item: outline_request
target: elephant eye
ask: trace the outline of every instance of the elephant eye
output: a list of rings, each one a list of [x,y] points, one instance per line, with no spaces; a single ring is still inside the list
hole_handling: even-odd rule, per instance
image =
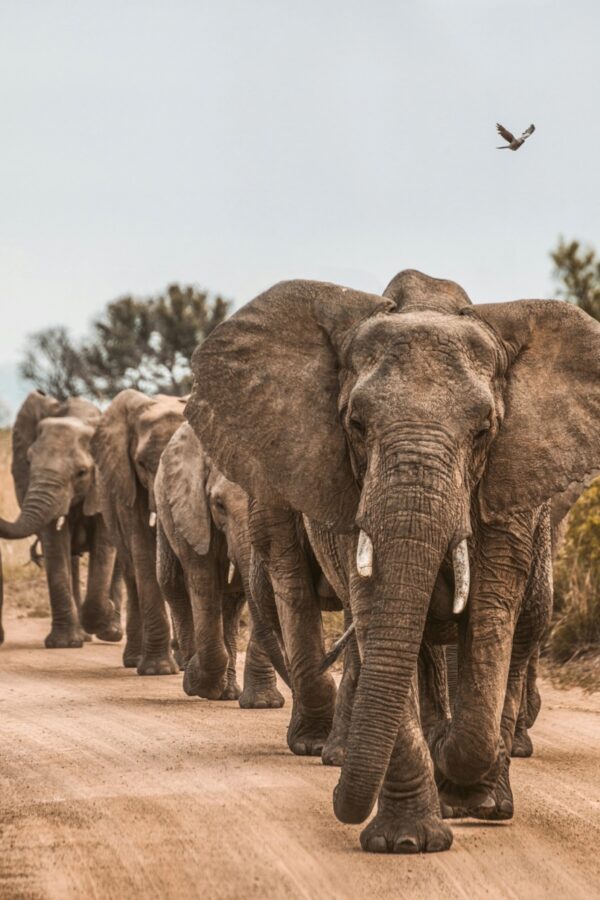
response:
[[[220,498],[214,498],[213,501],[215,508],[219,513],[224,514],[226,513],[226,509],[225,506]]]
[[[351,416],[349,420],[349,424],[353,431],[359,436],[363,437],[365,433],[365,429],[363,424],[356,416]]]
[[[85,476],[88,472],[88,469],[83,467],[77,470],[77,477],[81,477]]]
[[[486,435],[486,434],[491,428],[491,421],[488,419],[481,425],[479,429],[476,433],[476,438],[481,438]]]

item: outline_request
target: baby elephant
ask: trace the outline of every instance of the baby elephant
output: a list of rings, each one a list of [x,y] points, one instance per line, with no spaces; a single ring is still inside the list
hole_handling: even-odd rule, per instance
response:
[[[246,597],[250,600],[248,581],[251,549],[248,534],[248,497],[241,488],[224,478],[207,457],[188,423],[179,427],[163,452],[155,481],[157,524],[157,574],[162,593],[170,605],[178,646],[180,666],[185,669],[184,688],[186,694],[221,700],[238,699],[242,708],[282,707],[284,699],[277,689],[272,660],[285,681],[287,672],[275,633],[261,621],[254,621],[245,663],[243,692],[236,682],[237,635],[241,610]]]

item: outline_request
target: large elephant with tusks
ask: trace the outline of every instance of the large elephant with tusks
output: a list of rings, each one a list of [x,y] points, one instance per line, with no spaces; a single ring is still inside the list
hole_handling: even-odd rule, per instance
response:
[[[527,669],[547,613],[527,612],[528,585],[534,580],[542,594],[549,592],[550,527],[549,502],[600,464],[600,325],[574,306],[558,301],[529,300],[473,306],[459,285],[410,270],[395,276],[382,297],[320,282],[286,281],[263,293],[214,330],[193,356],[195,387],[186,410],[189,421],[220,471],[252,496],[249,520],[254,554],[267,563],[275,595],[288,598],[284,635],[299,725],[318,748],[330,720],[335,692],[329,675],[319,673],[323,654],[320,623],[304,611],[315,606],[314,591],[296,552],[294,517],[303,514],[318,559],[334,587],[341,582],[354,620],[362,665],[355,694],[340,779],[334,793],[334,812],[343,823],[363,823],[378,802],[376,815],[360,835],[363,849],[379,852],[441,851],[451,846],[452,831],[441,815],[440,798],[450,808],[510,810],[497,801],[509,791],[507,762]],[[425,737],[419,718],[416,672],[425,626],[432,616],[458,626],[460,665],[452,721],[445,719]]]

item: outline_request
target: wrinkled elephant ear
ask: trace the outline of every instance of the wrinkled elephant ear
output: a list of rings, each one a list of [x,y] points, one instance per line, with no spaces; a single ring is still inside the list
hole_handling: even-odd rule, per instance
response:
[[[157,511],[160,518],[163,509],[167,508],[172,519],[175,530],[200,556],[209,552],[211,533],[211,517],[206,494],[206,483],[208,472],[208,466],[203,449],[189,424],[185,422],[173,435],[162,454],[155,482],[155,494],[157,502]]]
[[[384,291],[383,296],[393,301],[398,312],[429,309],[438,312],[451,314],[459,312],[466,306],[471,305],[471,301],[463,288],[455,282],[443,279],[437,279],[415,270],[403,270],[392,279]]]
[[[133,506],[136,498],[136,477],[130,451],[130,442],[136,419],[152,402],[149,397],[133,389],[128,389],[121,392],[115,397],[102,416],[92,439],[91,448],[99,476],[101,489],[116,497],[127,506]]]
[[[24,401],[17,415],[13,429],[12,444],[12,472],[18,502],[21,506],[27,491],[29,480],[29,462],[26,454],[36,438],[38,424],[42,419],[59,414],[60,402],[38,390],[31,392]]]
[[[492,516],[509,509],[535,507],[551,498],[570,497],[576,484],[583,484],[600,466],[600,324],[575,306],[561,301],[526,300],[505,303],[473,306],[467,313],[486,322],[501,340],[509,360],[503,423],[490,449],[480,493],[484,515]]]
[[[93,477],[89,488],[84,498],[83,507],[83,513],[87,516],[93,516],[99,514],[101,510],[100,494],[98,485],[99,475],[94,466]]]
[[[352,528],[359,498],[337,409],[339,357],[346,342],[359,323],[378,312],[390,312],[392,304],[384,298],[321,282],[293,281],[278,284],[243,307],[236,314],[216,328],[194,353],[192,367],[196,381],[185,413],[203,445],[222,473],[252,496],[269,503],[287,504],[335,530],[346,531]]]

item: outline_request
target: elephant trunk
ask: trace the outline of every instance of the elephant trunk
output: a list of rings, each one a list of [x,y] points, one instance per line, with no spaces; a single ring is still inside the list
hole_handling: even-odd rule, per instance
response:
[[[368,489],[369,508],[360,523],[373,542],[372,574],[370,579],[375,600],[369,622],[360,677],[355,698],[345,759],[339,783],[334,794],[334,811],[339,820],[348,823],[361,823],[371,812],[387,769],[415,673],[429,602],[440,566],[454,536],[456,517],[452,515],[453,505],[448,499],[450,485],[443,485],[439,466],[433,466],[431,472],[412,466],[402,467],[395,463],[393,487],[379,476],[382,489]],[[356,623],[360,630],[368,623]]]
[[[21,511],[17,519],[13,523],[0,518],[0,538],[11,540],[17,540],[39,533],[41,529],[54,520],[65,515],[69,508],[71,499],[68,488],[65,484],[52,473],[41,473],[31,479],[27,492],[24,498]]]

